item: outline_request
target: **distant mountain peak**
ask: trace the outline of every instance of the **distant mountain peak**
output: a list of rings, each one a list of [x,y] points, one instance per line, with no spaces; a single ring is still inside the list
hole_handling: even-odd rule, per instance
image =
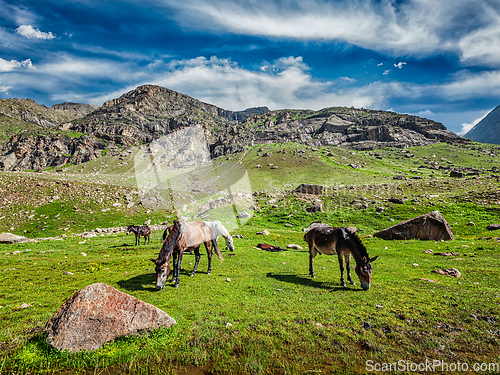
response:
[[[468,132],[463,136],[477,142],[487,143],[494,144],[500,144],[500,105],[495,108],[485,117],[480,121]]]

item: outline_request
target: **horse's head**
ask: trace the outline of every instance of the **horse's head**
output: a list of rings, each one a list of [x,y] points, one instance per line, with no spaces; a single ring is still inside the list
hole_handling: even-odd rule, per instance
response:
[[[127,234],[131,233],[133,227],[134,227],[133,225],[129,225],[126,230],[126,235],[129,235]]]
[[[170,273],[170,267],[169,263],[171,263],[167,260],[163,260],[157,259],[156,260],[150,259],[154,264],[155,262],[155,270],[157,279],[156,280],[156,290],[160,290],[164,288],[165,284]]]
[[[370,259],[366,257],[363,258],[362,262],[356,264],[355,271],[358,276],[359,279],[363,290],[368,290],[370,287],[372,270],[371,262],[375,261],[378,257],[379,256],[376,256]]]

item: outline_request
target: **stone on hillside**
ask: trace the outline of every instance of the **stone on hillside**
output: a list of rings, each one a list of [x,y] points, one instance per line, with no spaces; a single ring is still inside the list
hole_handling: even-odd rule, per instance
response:
[[[303,250],[303,247],[299,245],[293,244],[289,244],[288,243],[287,248],[299,250]]]
[[[263,231],[255,233],[258,235],[268,235],[271,233],[266,229],[263,230]]]
[[[440,269],[432,271],[434,273],[435,273],[448,276],[457,277],[461,277],[461,274],[458,269],[454,268],[450,268],[448,269]]]
[[[405,203],[405,199],[400,198],[396,198],[392,197],[391,199],[390,197],[388,201],[395,204],[403,204]]]
[[[246,218],[251,217],[251,213],[250,215],[249,213],[245,211],[242,211],[238,213],[238,218]]]
[[[309,227],[302,230],[305,232],[307,232],[314,228],[319,227],[329,227],[329,225],[325,223],[317,222],[312,222]]]
[[[500,230],[500,224],[491,224],[487,226],[487,229],[490,230]]]
[[[304,184],[300,184],[294,191],[295,192],[305,194],[309,194],[320,195],[325,193],[326,191],[326,187],[321,185]]]
[[[122,336],[136,335],[162,327],[167,328],[176,324],[175,320],[159,309],[134,297],[120,291],[104,283],[97,283],[88,286],[78,291],[61,306],[54,315],[50,318],[45,327],[46,341],[58,350],[68,350],[72,352],[83,350],[95,350],[104,344]]]
[[[0,243],[11,244],[28,242],[29,240],[28,238],[10,233],[4,232],[6,233],[0,233]]]
[[[84,238],[90,238],[95,237],[97,236],[96,232],[94,232],[93,230],[89,232],[85,232],[81,234],[81,237]]]
[[[374,234],[373,236],[388,240],[420,239],[421,240],[453,240],[454,238],[450,225],[438,211],[433,211],[433,212],[419,216],[415,218],[404,221]]]
[[[322,204],[318,204],[306,208],[306,212],[312,213],[321,212],[323,211],[323,207]]]
[[[457,178],[461,178],[465,175],[461,172],[455,171],[451,171],[450,173],[450,177]]]

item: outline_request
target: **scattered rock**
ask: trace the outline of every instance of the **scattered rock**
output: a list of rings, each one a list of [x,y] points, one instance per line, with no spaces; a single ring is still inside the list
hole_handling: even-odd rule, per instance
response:
[[[23,243],[30,241],[28,238],[10,233],[4,232],[6,233],[0,233],[0,243],[8,244]]]
[[[90,238],[95,237],[97,236],[96,232],[92,231],[88,232],[85,232],[81,234],[81,237],[84,238]]]
[[[427,254],[432,253],[434,253],[433,250],[430,249],[422,251]]]
[[[16,308],[18,309],[25,309],[32,306],[32,305],[25,303],[21,304],[21,305]]]
[[[246,218],[251,217],[251,214],[245,211],[242,211],[238,214],[238,218]]]
[[[405,203],[405,199],[400,198],[396,198],[392,197],[393,198],[389,198],[388,201],[395,204],[403,204]]]
[[[454,277],[461,277],[461,274],[458,269],[454,268],[450,268],[448,269],[440,269],[432,271],[430,272],[437,273],[443,275]]]
[[[432,282],[433,283],[437,281],[429,279],[423,278],[419,280],[421,281]]]
[[[143,302],[104,283],[97,283],[88,286],[78,291],[62,305],[49,320],[44,328],[47,343],[59,350],[68,350],[72,352],[83,350],[95,350],[104,344],[122,336],[135,335],[162,327],[169,327],[177,323],[163,311],[150,304]]]
[[[450,173],[450,177],[456,178],[460,178],[464,177],[464,174],[461,172],[455,171],[451,171]]]
[[[301,184],[293,191],[298,193],[307,194],[320,195],[325,193],[326,191],[326,187],[321,185],[303,184]]]
[[[454,237],[449,224],[439,212],[440,211],[433,211],[433,212],[419,216],[415,218],[404,221],[374,234],[375,237],[377,237],[388,240],[400,240],[409,239],[432,240],[438,241],[441,240],[452,240]]]
[[[299,245],[293,244],[289,244],[288,243],[287,248],[299,250],[303,250],[303,247]]]
[[[367,330],[372,328],[372,327],[371,323],[370,323],[366,321],[364,321],[362,325],[362,329],[363,328]]]
[[[323,211],[323,206],[322,204],[319,204],[311,206],[307,208],[306,207],[306,212],[312,213],[321,212]]]
[[[489,224],[487,227],[488,230],[500,230],[500,224],[496,224],[496,223],[494,224]]]
[[[467,226],[475,226],[475,223],[471,221],[467,223]]]
[[[266,229],[263,230],[263,231],[255,233],[258,235],[268,235],[271,233]]]
[[[470,314],[470,316],[477,320],[480,320],[485,321],[491,324],[495,324],[497,321],[497,319],[493,317],[489,316],[482,316],[474,314]]]
[[[459,253],[447,252],[442,252],[438,253],[434,253],[434,255],[443,256],[460,256],[460,254]]]

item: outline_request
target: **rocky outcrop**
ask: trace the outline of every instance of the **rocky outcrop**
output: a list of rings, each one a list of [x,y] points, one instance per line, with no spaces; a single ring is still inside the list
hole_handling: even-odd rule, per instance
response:
[[[433,211],[433,212],[419,216],[415,218],[404,221],[374,234],[374,236],[380,238],[388,240],[403,240],[408,239],[431,240],[439,241],[440,240],[453,240],[454,238],[450,225],[440,213],[439,211]]]
[[[6,147],[9,151],[6,155],[0,157],[0,171],[13,170],[29,170],[40,171],[49,167],[64,165],[68,163],[80,163],[96,159],[101,157],[101,152],[109,147],[104,141],[92,136],[70,137],[66,137],[59,135],[44,135],[40,136],[13,136]]]
[[[442,124],[415,116],[403,115],[391,112],[339,107],[335,107],[316,111],[274,111],[258,116],[254,116],[236,127],[230,127],[224,133],[219,135],[217,140],[212,146],[213,157],[229,153],[239,152],[247,145],[270,143],[297,142],[314,146],[331,145],[344,147],[350,146],[360,150],[370,150],[389,146],[404,148],[411,146],[424,146],[439,142],[462,143],[467,142],[454,133],[447,130]]]
[[[167,328],[176,324],[175,320],[169,316],[163,311],[152,305],[139,300],[104,283],[97,283],[88,286],[78,291],[60,307],[54,315],[50,318],[45,327],[46,340],[50,345],[59,350],[67,350],[71,352],[83,350],[96,350],[102,345],[119,337],[139,334],[144,332],[148,332],[161,327]]]

